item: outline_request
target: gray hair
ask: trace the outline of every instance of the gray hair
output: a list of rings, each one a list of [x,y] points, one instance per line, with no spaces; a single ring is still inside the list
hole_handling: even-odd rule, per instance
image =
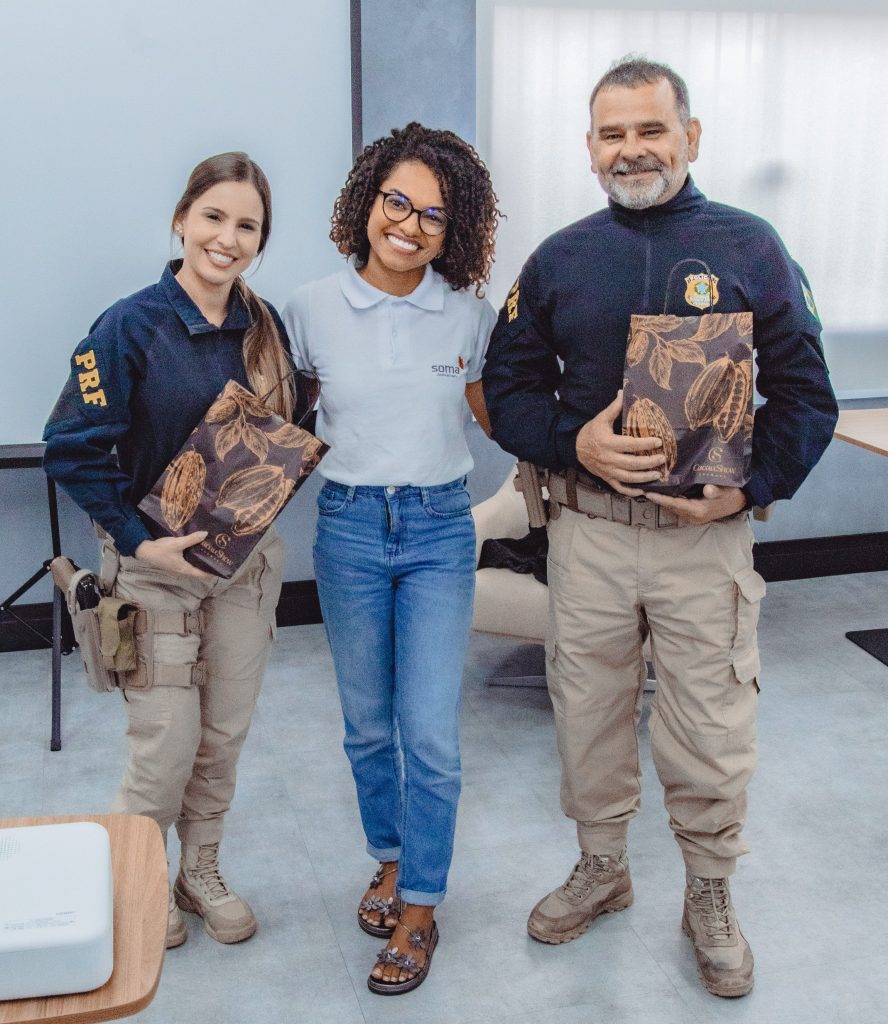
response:
[[[667,65],[649,60],[643,57],[629,54],[616,61],[595,86],[591,94],[589,102],[590,119],[592,115],[592,106],[598,93],[604,89],[616,87],[636,88],[643,84],[654,84],[663,79],[669,82],[673,91],[680,120],[683,125],[687,125],[690,115],[690,107],[688,89],[683,79]]]

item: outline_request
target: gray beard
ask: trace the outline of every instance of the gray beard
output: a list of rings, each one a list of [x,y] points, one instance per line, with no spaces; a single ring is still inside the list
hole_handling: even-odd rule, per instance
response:
[[[671,175],[663,168],[655,168],[658,172],[659,177],[643,187],[632,188],[624,185],[619,177],[613,173],[606,175],[604,188],[609,197],[624,207],[635,210],[644,209],[657,204],[658,200],[675,184],[676,175]],[[685,172],[681,172],[683,181]]]

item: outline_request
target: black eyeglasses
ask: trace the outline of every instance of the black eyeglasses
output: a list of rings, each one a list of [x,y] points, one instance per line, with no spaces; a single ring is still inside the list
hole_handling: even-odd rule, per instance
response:
[[[422,210],[417,210],[406,197],[397,192],[386,192],[378,189],[379,194],[384,197],[382,206],[384,215],[391,221],[395,223],[403,222],[413,214],[417,214],[420,228],[426,235],[433,236],[444,234],[448,224],[448,217],[443,211],[436,208],[429,208]]]

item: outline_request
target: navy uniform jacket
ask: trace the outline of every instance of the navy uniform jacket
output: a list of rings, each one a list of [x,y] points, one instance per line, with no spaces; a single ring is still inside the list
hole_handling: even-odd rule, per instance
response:
[[[687,303],[685,275],[705,272],[700,265],[687,264],[676,271],[668,299],[665,295],[669,272],[677,261],[693,257],[705,262],[716,280],[714,313],[753,311],[753,341],[758,372],[756,389],[767,400],[755,413],[751,477],[744,490],[751,503],[761,507],[794,494],[830,442],[838,412],[820,342],[821,327],[807,280],[769,223],[741,210],[708,201],[688,177],[683,189],[669,202],[642,210],[629,210],[615,203],[547,238],[527,261],[501,312],[491,340],[483,376],[484,394],[496,442],[518,457],[552,469],[583,468],[576,458],[576,438],[580,428],[612,402],[621,386],[631,314],[655,314],[668,313],[685,317],[710,311]]]
[[[113,304],[94,324],[71,358],[71,374],[46,424],[44,469],[109,534],[122,554],[131,555],[142,541],[153,537],[139,517],[136,507],[175,455],[230,378],[249,388],[242,356],[243,338],[253,319],[238,293],[233,290],[228,314],[221,328],[209,323],[174,277],[181,261],[169,263],[159,282]],[[276,311],[269,305],[282,340],[287,336]]]

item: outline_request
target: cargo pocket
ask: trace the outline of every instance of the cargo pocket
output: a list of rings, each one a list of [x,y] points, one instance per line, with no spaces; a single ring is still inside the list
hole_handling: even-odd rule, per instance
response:
[[[261,555],[262,562],[258,581],[259,595],[259,614],[261,619],[269,624],[270,638],[274,639],[276,635],[276,611],[282,588],[282,575],[284,551],[284,543],[280,537],[275,537],[272,543],[262,550]]]
[[[731,660],[737,680],[742,683],[752,680],[757,682],[760,672],[760,662],[756,636],[756,630],[759,614],[760,603],[766,592],[765,580],[749,565],[734,575],[736,606],[736,628],[734,641],[731,651]]]

